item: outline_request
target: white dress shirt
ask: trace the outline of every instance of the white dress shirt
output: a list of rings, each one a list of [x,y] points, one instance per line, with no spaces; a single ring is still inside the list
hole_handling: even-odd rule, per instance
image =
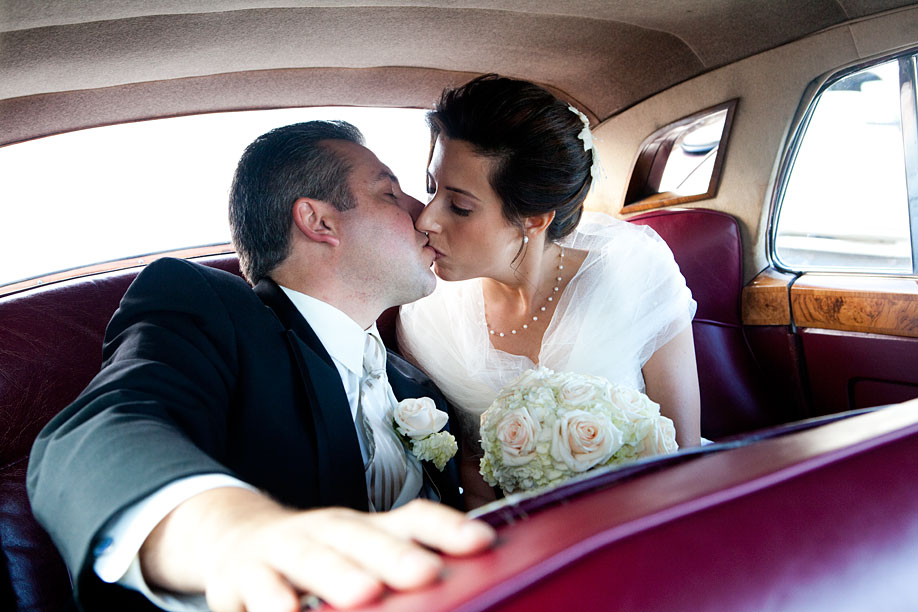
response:
[[[172,612],[198,612],[208,609],[203,596],[177,596],[164,592],[151,590],[142,576],[138,554],[140,547],[158,523],[176,507],[191,497],[211,489],[230,486],[256,490],[246,483],[225,474],[206,474],[182,478],[167,485],[113,517],[104,529],[95,551],[94,571],[104,581],[119,584],[140,591],[156,605]],[[328,303],[285,287],[280,287],[309,324],[331,357],[343,384],[353,419],[356,415],[363,369],[363,348],[368,333],[379,339],[379,333],[375,323],[367,330],[362,329],[353,319]],[[405,504],[419,495],[423,479],[419,463],[409,454],[409,476],[394,507]],[[367,456],[363,440],[358,436],[362,457],[366,462]],[[390,386],[389,391],[391,402],[396,402]]]

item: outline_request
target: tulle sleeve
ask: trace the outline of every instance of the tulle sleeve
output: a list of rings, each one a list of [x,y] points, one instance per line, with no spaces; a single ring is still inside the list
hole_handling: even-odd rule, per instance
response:
[[[590,250],[590,255],[565,293],[553,323],[558,326],[546,337],[542,355],[543,364],[549,367],[594,374],[643,390],[644,384],[640,370],[654,352],[691,324],[696,305],[668,246],[652,229],[613,219],[604,215],[586,214],[577,231],[567,242],[568,247]]]

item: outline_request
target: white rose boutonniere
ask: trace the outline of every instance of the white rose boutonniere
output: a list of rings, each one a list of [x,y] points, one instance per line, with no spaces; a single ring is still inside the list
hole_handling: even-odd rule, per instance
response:
[[[395,429],[410,452],[420,460],[431,462],[442,472],[446,464],[457,452],[458,446],[455,438],[450,432],[440,431],[448,422],[448,414],[436,408],[434,400],[428,397],[405,399],[398,403],[393,415]]]
[[[419,398],[408,398],[398,403],[394,418],[398,431],[403,435],[415,439],[421,438],[439,431],[448,423],[448,414],[436,408],[434,400],[428,397]]]

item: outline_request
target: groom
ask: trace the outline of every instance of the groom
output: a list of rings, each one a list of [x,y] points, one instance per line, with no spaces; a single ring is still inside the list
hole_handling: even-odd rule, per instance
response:
[[[426,377],[392,353],[386,359],[374,322],[384,309],[423,297],[433,289],[432,250],[412,223],[422,205],[400,190],[397,179],[362,143],[360,132],[344,122],[310,122],[277,128],[249,145],[236,170],[230,200],[230,225],[241,268],[254,290],[236,276],[181,260],[163,259],[148,266],[130,287],[107,329],[101,371],[77,400],[52,420],[35,441],[27,481],[34,512],[57,544],[74,576],[78,598],[86,610],[151,610],[150,600],[167,609],[194,604],[214,610],[296,610],[299,593],[310,592],[341,608],[364,603],[379,595],[385,585],[402,590],[434,581],[441,566],[440,558],[415,542],[452,554],[470,554],[489,547],[494,532],[443,505],[407,499],[424,496],[459,506],[454,470],[441,473],[404,452],[383,418],[395,398],[430,396],[445,410],[444,401]]]

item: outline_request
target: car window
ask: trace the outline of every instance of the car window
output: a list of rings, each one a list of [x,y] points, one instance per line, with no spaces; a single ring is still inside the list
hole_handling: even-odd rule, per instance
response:
[[[914,97],[903,96],[903,91],[914,90],[914,60],[913,56],[884,61],[829,81],[810,106],[809,114],[802,124],[803,132],[789,158],[790,164],[779,202],[773,256],[778,267],[794,271],[831,270],[889,273],[911,273],[913,269],[909,209],[909,188],[906,177],[909,164],[916,164],[916,159],[907,159],[905,143],[914,139]]]
[[[362,129],[369,147],[397,174],[406,193],[426,201],[424,178],[430,138],[422,110],[326,107],[218,113],[163,119],[94,128],[33,140],[0,148],[0,286],[67,269],[165,251],[228,242],[227,199],[233,171],[244,148],[259,135],[277,126],[317,118],[332,118],[350,121]]]

